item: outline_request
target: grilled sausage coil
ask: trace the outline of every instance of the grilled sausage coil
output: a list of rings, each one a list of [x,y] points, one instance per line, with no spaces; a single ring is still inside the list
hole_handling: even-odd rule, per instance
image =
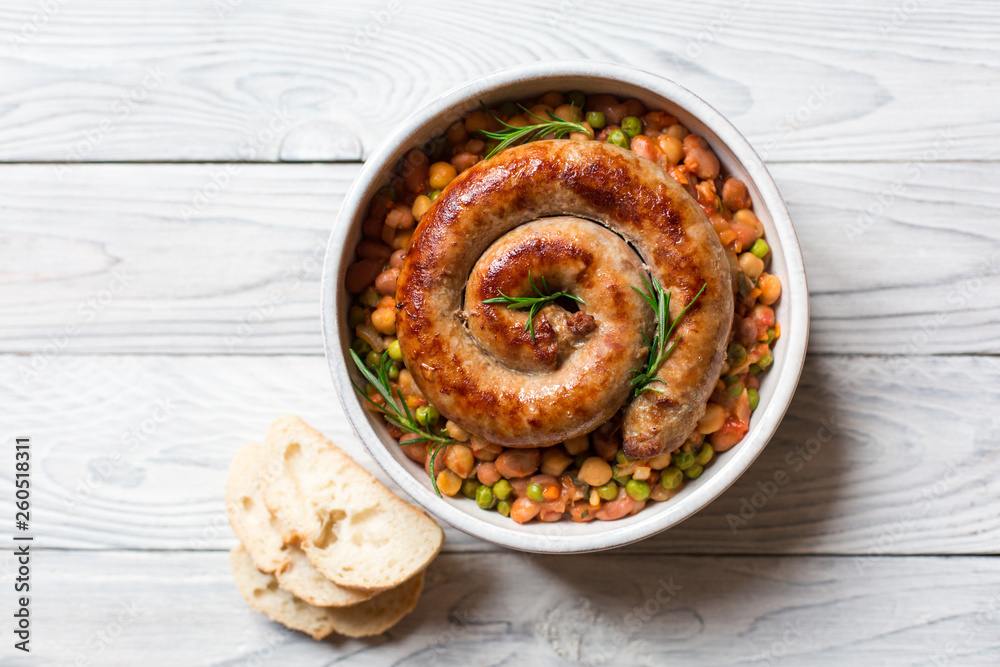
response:
[[[544,447],[593,430],[625,406],[622,428],[625,453],[632,458],[646,458],[678,448],[692,432],[719,377],[733,315],[732,279],[723,248],[703,211],[681,186],[654,164],[616,146],[604,142],[547,140],[511,148],[466,170],[448,185],[419,223],[397,280],[397,333],[405,361],[418,387],[445,416],[483,439],[509,447]],[[646,391],[633,399],[629,372],[645,366],[648,339],[656,332],[654,314],[632,287],[642,288],[647,269],[671,294],[671,318],[706,287],[674,331],[682,339],[658,370],[657,392]],[[564,291],[584,301],[548,303],[533,319],[534,338],[525,328],[529,312],[482,301],[500,296],[535,296],[543,277],[550,292]]]

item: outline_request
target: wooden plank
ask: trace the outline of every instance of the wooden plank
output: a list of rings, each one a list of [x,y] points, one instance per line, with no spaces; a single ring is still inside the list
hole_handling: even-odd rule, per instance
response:
[[[0,166],[0,299],[5,316],[0,323],[0,352],[43,352],[48,345],[74,353],[196,353],[228,354],[321,353],[318,314],[320,264],[327,236],[344,195],[358,169],[355,165],[82,165],[62,182],[47,165]],[[929,164],[916,171],[900,163],[773,166],[773,171],[795,220],[810,280],[812,315],[811,350],[826,353],[904,354],[1000,353],[1000,236],[994,223],[1000,213],[999,165],[975,163]]]
[[[233,586],[226,553],[40,552],[33,557],[32,654],[19,657],[7,642],[0,650],[5,665],[148,665],[149,655],[178,664],[389,665],[528,664],[532,665],[599,664],[826,665],[837,663],[911,665],[995,665],[1000,659],[1000,560],[992,558],[884,558],[862,573],[847,558],[717,557],[672,557],[604,555],[523,559],[511,554],[444,555],[432,563],[418,608],[387,634],[365,640],[329,639],[321,643],[272,623],[248,607]]]
[[[355,160],[368,154],[399,120],[453,86],[495,69],[543,60],[590,58],[633,65],[679,81],[725,113],[770,160],[915,160],[928,153],[935,159],[995,159],[1000,123],[982,95],[996,83],[1000,54],[996,39],[1000,18],[987,4],[938,0],[876,5],[861,3],[706,2],[664,7],[653,0],[632,3],[627,13],[611,0],[541,4],[520,0],[487,9],[456,0],[441,0],[432,8],[391,0],[325,4],[301,0],[275,4],[225,0],[123,5],[109,0],[55,4],[51,11],[29,4],[0,11],[0,34],[5,34],[0,102],[0,160],[65,162],[125,160]]]
[[[1000,359],[964,357],[894,358],[817,356],[809,357],[797,395],[775,438],[751,469],[726,493],[690,521],[629,549],[643,553],[691,553],[852,554],[864,561],[885,554],[1000,553],[1000,523],[995,500],[1000,492],[1000,420],[983,407],[1000,403]],[[227,549],[235,543],[224,514],[223,491],[228,464],[242,443],[260,440],[273,419],[286,411],[301,415],[384,480],[346,423],[322,358],[274,356],[55,356],[34,375],[26,373],[35,358],[5,354],[0,361],[0,405],[4,406],[1,432],[31,435],[34,449],[32,525],[47,546],[64,548]],[[491,550],[489,546],[448,528],[446,549],[453,552]],[[1,470],[0,487],[9,482],[10,470]]]

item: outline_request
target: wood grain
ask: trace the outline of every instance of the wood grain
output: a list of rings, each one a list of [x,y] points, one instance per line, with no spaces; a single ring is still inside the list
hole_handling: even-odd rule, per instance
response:
[[[810,356],[797,395],[775,438],[751,469],[719,499],[686,523],[628,549],[641,553],[856,554],[866,563],[886,554],[1000,553],[1000,518],[994,508],[1000,488],[1000,420],[982,407],[1000,402],[1000,359],[948,357],[902,358]],[[384,480],[346,423],[322,358],[274,356],[56,356],[33,376],[0,387],[4,430],[33,436],[33,525],[47,546],[65,548],[226,549],[235,543],[224,513],[223,489],[229,463],[242,443],[260,440],[273,419],[286,411],[299,414]],[[490,546],[448,528],[446,551],[492,551]],[[0,377],[17,378],[27,373],[32,357],[0,356]],[[9,489],[9,470],[1,470],[0,487]]]
[[[674,79],[700,95],[730,118],[770,161],[917,160],[930,151],[934,159],[996,159],[1000,123],[983,96],[997,82],[1000,52],[996,39],[1000,17],[983,3],[934,1],[835,4],[727,1],[675,4],[632,2],[627,12],[610,0],[574,0],[547,4],[517,0],[481,9],[456,0],[428,4],[378,0],[344,3],[287,2],[276,4],[228,0],[130,4],[102,0],[84,3],[56,3],[59,9],[50,16],[31,3],[0,9],[4,76],[0,84],[0,158],[7,161],[228,161],[344,161],[366,156],[399,121],[449,88],[492,70],[543,60],[589,58],[628,64]],[[934,149],[944,136],[947,149]]]
[[[53,345],[68,353],[320,354],[318,282],[326,238],[357,167],[353,165],[82,165],[61,182],[51,165],[0,166],[0,299],[5,316],[0,322],[0,351],[38,353]],[[976,163],[930,164],[917,173],[901,164],[774,165],[773,171],[796,224],[810,282],[812,315],[811,350],[815,353],[909,354],[1000,353],[1000,232],[995,222],[1000,212],[1000,165]],[[74,325],[77,333],[63,336]]]
[[[861,664],[922,665],[932,664],[995,665],[1000,659],[1000,560],[977,558],[888,558],[860,573],[849,558],[606,556],[521,558],[510,554],[444,555],[431,564],[419,607],[385,635],[364,640],[329,639],[320,643],[276,625],[248,607],[234,588],[225,552],[36,552],[37,591],[32,600],[35,637],[30,658],[16,658],[7,643],[0,650],[5,665],[147,665],[152,656],[169,657],[172,663],[210,665],[455,665],[476,664],[579,665],[623,664],[800,665]]]

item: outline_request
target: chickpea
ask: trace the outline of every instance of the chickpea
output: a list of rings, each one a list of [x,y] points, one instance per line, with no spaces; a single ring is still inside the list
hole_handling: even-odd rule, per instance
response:
[[[445,425],[445,429],[450,437],[460,442],[467,442],[471,436],[466,430],[449,420]]]
[[[707,142],[699,135],[690,134],[684,138],[682,146],[685,154],[684,164],[701,179],[706,180],[714,179],[719,174],[720,166],[718,159],[708,146]]]
[[[465,141],[468,135],[465,126],[460,120],[450,126],[447,132],[447,140],[453,145],[459,144]]]
[[[573,462],[573,458],[568,455],[561,447],[549,447],[542,450],[540,470],[543,474],[551,475],[556,477],[562,474],[569,466]]]
[[[610,465],[604,459],[597,457],[589,457],[583,463],[577,476],[583,482],[593,487],[601,486],[607,483],[612,478],[612,470]]]
[[[396,331],[396,316],[395,299],[390,296],[384,296],[379,302],[378,306],[371,316],[373,325],[378,332],[384,335],[395,335]]]
[[[415,220],[411,208],[403,204],[398,204],[391,209],[386,217],[386,225],[393,229],[409,229],[414,226]]]
[[[390,268],[377,276],[375,280],[375,288],[382,296],[391,296],[395,294],[396,283],[400,272],[400,268]]]
[[[490,123],[490,119],[487,113],[482,110],[475,110],[466,117],[464,124],[465,130],[470,134],[471,134],[479,130],[486,130]]]
[[[726,419],[726,410],[720,405],[713,403],[709,403],[705,413],[698,423],[697,432],[705,435],[713,433],[721,429]]]
[[[474,138],[468,141],[465,145],[465,151],[471,153],[475,154],[479,154],[483,152],[485,148],[485,143],[482,139]]]
[[[418,221],[426,212],[430,207],[432,202],[428,196],[424,195],[419,195],[414,201],[411,211],[413,218]]]
[[[687,129],[683,126],[679,124],[673,124],[666,129],[665,134],[675,137],[679,140],[683,140],[689,133]]]
[[[530,114],[533,114],[539,118],[546,120],[551,120],[549,113],[555,111],[553,106],[545,104],[537,104],[529,109]],[[538,122],[537,118],[529,116],[530,124],[534,124]]]
[[[664,453],[654,457],[648,461],[649,467],[655,470],[662,470],[670,466],[672,461],[672,455],[669,453]]]
[[[445,469],[437,473],[436,479],[438,488],[443,495],[448,496],[455,496],[461,488],[462,484],[462,478],[449,469]]]
[[[430,166],[429,175],[429,183],[432,189],[437,190],[443,189],[446,186],[457,176],[457,171],[455,166],[448,162],[437,162]]]
[[[531,124],[522,114],[518,114],[513,116],[506,121],[509,126],[517,128],[525,127]]]
[[[406,254],[406,250],[400,249],[393,252],[389,259],[389,263],[390,267],[395,268],[400,268],[402,265]]]
[[[539,104],[548,106],[555,108],[563,105],[565,97],[561,93],[553,91],[545,94],[539,99]]]
[[[553,113],[558,117],[564,121],[579,122],[582,120],[582,109],[567,104],[563,104],[556,107]]]
[[[585,434],[564,441],[563,445],[567,453],[572,456],[579,455],[588,449],[590,445],[589,437]]]
[[[759,281],[761,292],[758,298],[758,302],[767,305],[771,305],[780,297],[781,291],[781,285],[780,281],[776,276],[769,274],[761,274]]]
[[[464,151],[452,157],[451,163],[459,173],[461,173],[475,164],[479,161],[478,155],[470,152]]]
[[[756,279],[760,276],[764,269],[764,261],[749,252],[740,253],[738,260],[741,269],[750,279]]]
[[[404,231],[400,230],[395,233],[391,245],[396,250],[407,250],[411,244],[412,241],[413,231]]]
[[[748,208],[744,208],[736,211],[733,215],[733,221],[754,228],[757,236],[755,237],[759,238],[763,236],[764,230],[763,225],[754,212]]]
[[[463,444],[453,444],[446,447],[444,458],[444,465],[456,474],[464,479],[469,477],[475,464],[475,460],[471,448]]]
[[[668,166],[673,166],[678,164],[683,158],[683,151],[681,139],[669,134],[662,134],[657,140],[660,151],[665,155]]]
[[[381,272],[383,261],[376,259],[363,259],[349,266],[346,273],[345,282],[345,286],[348,292],[354,294],[358,294],[364,291],[375,279]]]

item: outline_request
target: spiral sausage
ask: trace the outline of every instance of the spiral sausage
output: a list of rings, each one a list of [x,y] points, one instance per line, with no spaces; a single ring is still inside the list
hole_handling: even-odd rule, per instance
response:
[[[658,371],[660,393],[646,391],[626,405],[623,423],[624,449],[631,458],[646,458],[678,448],[692,431],[719,376],[733,314],[730,268],[709,220],[690,196],[655,164],[603,141],[537,141],[507,150],[459,175],[420,220],[397,282],[397,333],[406,364],[420,390],[450,419],[483,439],[510,447],[551,445],[594,429],[618,411],[630,397],[630,370],[641,368],[647,352],[643,337],[653,335],[653,313],[630,287],[642,285],[643,262],[671,294],[672,318],[706,285],[705,292],[682,319],[675,333],[683,338]],[[535,339],[524,331],[528,312],[481,301],[500,295],[535,296],[528,282],[528,271],[537,285],[544,275],[550,290],[572,293],[586,302],[575,312],[552,303],[534,318]]]

